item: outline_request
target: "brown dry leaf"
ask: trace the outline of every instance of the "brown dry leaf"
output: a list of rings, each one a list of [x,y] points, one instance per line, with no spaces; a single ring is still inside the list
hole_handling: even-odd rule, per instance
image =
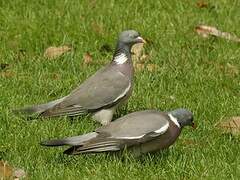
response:
[[[101,35],[105,33],[104,32],[103,26],[95,22],[92,22],[91,24],[92,30],[96,33]]]
[[[156,64],[147,64],[147,70],[151,72],[153,72],[157,70],[158,69],[158,65]]]
[[[9,166],[6,162],[2,161],[0,161],[0,178],[7,178],[12,177],[13,173],[13,168]]]
[[[3,72],[2,73],[1,71],[0,76],[6,78],[10,78],[14,76],[16,74],[14,72],[10,71],[5,71]]]
[[[227,63],[227,72],[232,75],[235,76],[239,75],[239,68],[236,66],[232,65],[229,63]]]
[[[143,71],[145,67],[145,65],[141,63],[134,63],[134,69],[137,71]]]
[[[57,73],[53,73],[52,75],[52,79],[56,80],[60,79],[60,74]]]
[[[50,47],[45,50],[44,57],[51,59],[55,59],[55,58],[59,57],[65,53],[71,50],[72,50],[72,48],[68,46],[64,45],[66,46],[54,47]]]
[[[237,117],[232,117],[229,119],[225,121],[222,121],[216,124],[217,127],[227,133],[231,133],[233,135],[240,135],[240,116],[235,116]]]
[[[91,54],[88,52],[86,52],[83,56],[83,60],[84,64],[88,64],[92,63],[93,59]]]
[[[207,8],[208,7],[208,3],[202,0],[200,0],[196,3],[197,7],[202,8]]]
[[[92,9],[96,7],[96,4],[97,0],[90,0],[88,1],[89,3],[89,7]]]
[[[1,160],[0,163],[0,179],[11,179],[9,178],[18,179],[24,177],[26,177],[26,173],[25,171],[21,169],[17,169],[13,167],[12,167],[6,162]]]
[[[240,42],[240,37],[239,39],[236,35],[228,33],[229,32],[223,32],[217,29],[216,27],[203,25],[200,25],[195,27],[195,31],[201,36],[205,38],[209,37],[210,35],[213,36],[222,38],[236,42]]]
[[[132,47],[132,51],[131,49],[132,53],[132,58],[133,62],[137,62],[141,60],[140,59],[144,52],[143,53],[144,47],[143,49],[144,44],[142,43],[137,43],[139,44],[134,44]]]

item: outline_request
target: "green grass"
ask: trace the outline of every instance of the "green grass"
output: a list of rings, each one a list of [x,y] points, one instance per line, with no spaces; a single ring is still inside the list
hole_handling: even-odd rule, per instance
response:
[[[120,1],[113,0],[105,1],[86,0],[82,1],[46,0],[33,1],[29,0],[0,0],[0,62],[10,64],[8,68],[0,71],[0,159],[6,160],[11,164],[25,169],[31,179],[240,179],[240,142],[238,138],[227,135],[222,135],[222,132],[215,129],[214,124],[224,118],[240,115],[240,78],[239,73],[234,73],[228,64],[232,65],[239,70],[240,64],[240,53],[239,44],[220,39],[211,38],[207,40],[197,36],[193,31],[195,26],[199,24],[208,24],[239,35],[240,1],[236,0],[208,0],[209,6],[201,9],[196,6],[196,1],[179,0],[165,1],[148,0]],[[90,117],[78,117],[73,120],[66,118],[54,118],[48,121],[30,121],[12,114],[11,109],[15,107],[49,101],[67,94],[80,83],[102,66],[110,61],[112,53],[101,53],[98,48],[107,43],[114,49],[117,34],[121,31],[129,28],[138,30],[145,37],[153,41],[152,45],[146,46],[146,51],[151,53],[150,62],[158,65],[159,69],[153,73],[146,70],[140,73],[136,73],[134,93],[128,104],[128,108],[119,111],[116,117],[120,117],[129,112],[150,108],[166,110],[182,107],[190,108],[194,113],[198,128],[194,131],[189,128],[184,129],[178,141],[168,150],[136,159],[127,156],[122,158],[104,154],[76,156],[66,156],[62,154],[63,148],[44,148],[39,145],[39,141],[51,138],[68,136],[80,134],[93,130],[100,125],[92,121]],[[43,53],[46,47],[57,45],[69,44],[74,47],[75,51],[55,60],[48,60],[43,57]],[[83,54],[88,51],[93,55],[93,60],[97,62],[92,65],[83,65]],[[9,77],[2,76],[6,71],[10,72]],[[56,73],[60,78],[54,78]]]

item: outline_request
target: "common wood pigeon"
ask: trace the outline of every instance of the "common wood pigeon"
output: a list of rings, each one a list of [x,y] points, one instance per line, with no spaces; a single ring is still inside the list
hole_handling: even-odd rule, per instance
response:
[[[41,142],[41,145],[48,146],[60,146],[67,145],[72,146],[64,152],[65,154],[76,155],[76,154],[91,153],[107,152],[118,151],[122,150],[126,148],[131,152],[132,152],[136,155],[145,154],[143,153],[158,151],[167,148],[174,143],[180,134],[183,127],[186,126],[194,126],[193,118],[193,114],[189,111],[185,109],[177,109],[172,111],[166,112],[161,112],[154,110],[148,110],[131,113],[120,118],[112,122],[105,126],[100,127],[93,132],[78,136],[61,139],[47,141]]]
[[[49,117],[66,115],[69,116],[73,116],[91,113],[94,119],[104,125],[108,124],[111,121],[117,107],[124,102],[126,102],[130,96],[132,92],[133,86],[133,75],[134,71],[132,62],[131,57],[131,48],[134,44],[139,43],[144,43],[144,40],[137,31],[133,30],[128,30],[120,33],[117,43],[115,51],[111,63],[99,70],[93,75],[83,82],[79,87],[74,90],[68,95],[64,97],[47,103],[24,108],[15,110],[15,112],[18,112],[30,115],[36,114],[43,117]]]

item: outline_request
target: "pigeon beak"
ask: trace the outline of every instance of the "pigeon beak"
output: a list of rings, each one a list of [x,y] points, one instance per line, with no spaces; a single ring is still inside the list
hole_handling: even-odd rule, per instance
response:
[[[146,43],[146,41],[141,37],[139,36],[136,38],[137,42],[142,43]]]

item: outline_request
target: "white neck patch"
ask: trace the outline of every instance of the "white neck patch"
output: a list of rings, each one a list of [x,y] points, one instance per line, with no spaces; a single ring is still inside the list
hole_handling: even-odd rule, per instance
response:
[[[168,116],[169,116],[171,121],[175,123],[174,124],[178,126],[180,129],[180,124],[178,123],[177,118],[176,118],[171,114],[169,112]]]
[[[113,60],[114,61],[118,64],[124,64],[128,59],[126,55],[127,54],[122,53],[117,55],[116,55]]]

